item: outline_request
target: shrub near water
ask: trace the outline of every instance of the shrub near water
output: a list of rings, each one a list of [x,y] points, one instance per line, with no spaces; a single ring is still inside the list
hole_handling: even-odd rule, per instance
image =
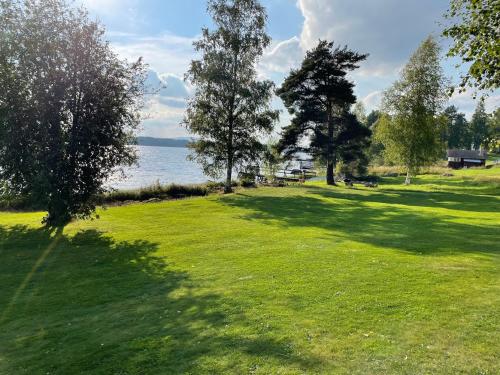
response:
[[[190,184],[184,185],[176,184],[162,185],[158,183],[137,189],[117,190],[111,191],[98,196],[95,202],[100,205],[105,204],[118,203],[130,201],[142,202],[154,199],[177,199],[198,196],[205,196],[211,193],[223,190],[225,184],[221,182],[209,182],[205,184]],[[20,196],[16,195],[0,194],[0,210],[10,210],[33,211],[44,210],[42,206],[29,196]],[[256,187],[254,180],[243,180],[239,182],[233,181],[232,186],[236,187],[240,186],[245,188]]]
[[[97,204],[115,203],[129,201],[146,201],[152,199],[172,199],[196,196],[206,196],[216,188],[209,185],[180,185],[176,184],[164,185],[156,184],[138,189],[121,190],[112,191],[99,196],[95,199]],[[44,207],[37,202],[30,196],[26,196],[6,194],[0,194],[0,210],[9,210],[34,211],[43,210]]]
[[[161,185],[158,183],[138,189],[130,190],[119,190],[107,193],[101,197],[101,203],[108,203],[130,201],[146,201],[152,199],[180,198],[194,196],[206,196],[209,192],[209,188],[205,185],[177,185],[179,184]]]

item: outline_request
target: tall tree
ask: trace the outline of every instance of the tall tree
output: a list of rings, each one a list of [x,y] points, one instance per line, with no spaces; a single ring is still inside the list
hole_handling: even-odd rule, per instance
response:
[[[353,112],[359,122],[364,125],[367,125],[367,120],[366,109],[363,102],[361,101],[357,101],[353,107],[352,113]]]
[[[443,35],[454,40],[447,56],[460,56],[463,63],[468,64],[468,71],[462,78],[459,91],[464,91],[468,87],[475,87],[480,90],[489,89],[493,90],[500,86],[500,38],[500,2],[496,0],[451,0],[449,10],[445,15],[452,23],[444,30]]]
[[[74,9],[63,0],[1,0],[0,6],[0,180],[4,180],[10,192],[29,196],[46,207],[48,214],[44,221],[52,225],[63,224],[76,217],[87,217],[94,212],[96,195],[104,191],[103,183],[120,165],[133,163],[135,159],[134,149],[128,146],[139,123],[139,111],[143,92],[144,66],[140,61],[131,65],[119,59],[103,38],[104,30],[100,24],[90,20],[83,9]]]
[[[373,110],[367,115],[366,125],[372,132],[370,143],[367,153],[368,159],[371,164],[376,165],[384,165],[383,151],[384,153],[384,145],[380,141],[376,139],[376,129],[377,123],[380,118],[383,114],[378,110]]]
[[[476,150],[480,149],[481,146],[483,146],[488,137],[488,123],[489,119],[485,109],[484,99],[480,99],[478,103],[475,110],[470,123],[470,131],[472,144],[472,148]]]
[[[377,122],[381,115],[381,112],[378,110],[372,110],[368,115],[366,118],[366,124],[371,130],[376,122]]]
[[[456,107],[452,105],[446,108],[443,113],[446,117],[447,126],[446,129],[446,135],[447,147],[450,149],[454,149],[469,148],[471,144],[469,133],[469,125],[467,121],[464,113],[460,113]]]
[[[392,87],[384,93],[383,104],[385,115],[378,121],[376,129],[376,138],[384,144],[386,158],[394,162],[404,165],[407,171],[406,184],[411,183],[411,176],[416,174],[420,167],[434,162],[439,156],[442,150],[441,137],[441,122],[438,115],[446,99],[446,84],[440,64],[440,53],[439,46],[433,38],[429,37],[418,48],[402,71],[400,79],[394,83]]]
[[[271,182],[276,182],[276,177],[279,171],[279,170],[283,169],[283,165],[285,161],[282,154],[278,151],[278,140],[270,139],[266,145],[266,147],[262,155],[262,164],[265,175],[267,179]]]
[[[371,130],[358,120],[358,116],[345,110],[341,115],[339,122],[336,125],[333,142],[334,146],[334,167],[337,162],[342,162],[346,169],[347,173],[352,174],[365,175],[367,170],[368,162],[367,150],[370,145]],[[324,154],[325,146],[328,141],[326,137],[327,133],[318,133],[318,136],[312,137],[310,146],[313,154],[319,156],[321,159]]]
[[[500,146],[500,108],[498,108],[489,116],[488,123],[488,137],[486,141],[486,148],[495,152],[499,152]]]
[[[208,10],[216,27],[213,31],[202,29],[202,38],[194,43],[195,49],[202,54],[201,60],[193,61],[186,77],[196,88],[195,94],[189,103],[184,123],[188,130],[200,138],[190,146],[194,152],[192,158],[201,164],[205,173],[210,176],[217,177],[226,170],[225,192],[231,191],[233,169],[255,162],[264,147],[258,139],[261,134],[271,132],[279,113],[270,109],[270,103],[273,93],[273,83],[269,81],[257,81],[256,64],[270,40],[265,30],[267,17],[264,7],[256,0],[208,0]]]
[[[366,59],[368,55],[355,52],[346,48],[334,47],[334,42],[320,41],[317,47],[307,52],[300,69],[292,70],[277,93],[283,101],[288,110],[293,117],[291,124],[284,129],[280,143],[280,147],[290,153],[301,149],[309,151],[326,162],[327,168],[327,183],[335,186],[334,175],[334,168],[336,157],[344,153],[337,143],[350,141],[354,144],[354,139],[346,139],[350,136],[357,137],[364,133],[357,128],[361,126],[355,117],[348,116],[348,109],[356,100],[353,91],[354,84],[346,78],[348,72],[358,68],[358,63]],[[309,139],[310,147],[301,146],[304,137]]]

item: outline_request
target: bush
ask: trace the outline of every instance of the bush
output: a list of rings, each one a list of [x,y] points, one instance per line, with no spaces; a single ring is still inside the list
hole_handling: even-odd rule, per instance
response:
[[[0,181],[0,210],[24,210],[32,208],[33,209],[43,209],[43,204],[35,199],[29,195],[23,195],[17,194],[9,188],[7,182]]]
[[[164,199],[181,198],[195,196],[206,196],[211,190],[205,185],[177,185],[179,184],[161,185],[158,183],[138,189],[130,190],[118,190],[107,193],[101,196],[99,200],[100,204],[130,201],[146,201],[152,199]]]
[[[98,205],[128,202],[142,202],[154,199],[162,200],[171,199],[175,199],[198,196],[205,196],[212,192],[219,191],[224,188],[224,183],[220,182],[211,182],[204,184],[194,184],[182,185],[178,184],[162,185],[158,182],[155,184],[137,189],[121,190],[115,190],[98,196],[95,200]],[[0,191],[0,210],[28,210],[35,211],[44,210],[44,206],[37,202],[29,196],[17,196],[8,194]],[[232,181],[232,187],[241,186],[247,188],[252,187],[256,187],[255,181],[242,179],[239,183]]]
[[[9,210],[22,210],[30,208],[32,204],[32,203],[28,197],[16,196],[1,195],[0,198],[0,210],[8,211]]]
[[[255,179],[245,178],[240,180],[240,185],[245,188],[251,188],[256,187]]]
[[[368,168],[369,174],[371,174],[386,177],[393,177],[406,174],[404,167],[400,166],[373,166]],[[426,167],[422,167],[418,173],[422,175],[428,174],[432,174],[441,175],[450,171],[450,169],[445,166],[437,164],[437,165],[430,166]]]
[[[350,178],[362,176],[366,175],[368,172],[368,163],[367,159],[363,156],[362,156],[357,159],[350,162],[339,161],[336,165],[336,175],[341,176],[349,177]]]
[[[400,166],[371,166],[373,167],[369,167],[369,173],[374,175],[383,176],[399,176],[400,174],[404,174],[404,168]]]
[[[205,184],[209,192],[214,192],[224,190],[225,184],[224,182],[212,181],[209,182]],[[232,180],[231,185],[234,189],[234,187],[238,187],[238,182],[234,180]]]

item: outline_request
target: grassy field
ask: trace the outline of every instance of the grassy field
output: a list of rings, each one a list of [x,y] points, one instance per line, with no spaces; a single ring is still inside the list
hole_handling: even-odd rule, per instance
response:
[[[378,189],[331,188],[319,183],[293,187],[248,189],[229,196],[213,196],[175,201],[115,207],[99,211],[100,220],[74,222],[62,230],[50,231],[39,226],[43,213],[0,213],[0,374],[317,374],[499,374],[500,355],[500,169],[456,171],[452,177],[427,175],[417,178],[414,185],[402,187],[402,178],[386,178]]]

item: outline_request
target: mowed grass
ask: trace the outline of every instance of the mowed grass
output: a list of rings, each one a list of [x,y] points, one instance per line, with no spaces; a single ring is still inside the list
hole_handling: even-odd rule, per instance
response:
[[[39,223],[44,213],[0,213],[0,374],[413,374],[497,374],[500,367],[500,168],[482,171],[459,171],[453,177],[421,176],[410,187],[403,187],[399,178],[387,179],[376,189],[329,187],[319,183],[293,187],[248,189],[231,195],[115,207],[99,211],[100,220],[75,222],[58,231],[47,231]]]

